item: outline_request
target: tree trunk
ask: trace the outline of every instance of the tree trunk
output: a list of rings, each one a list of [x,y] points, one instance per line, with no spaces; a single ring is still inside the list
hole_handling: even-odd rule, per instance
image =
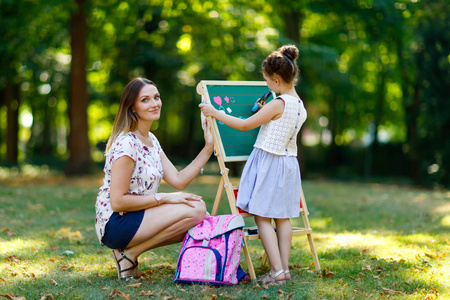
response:
[[[300,12],[293,11],[289,9],[291,11],[287,12],[282,12],[282,16],[285,22],[285,33],[287,37],[295,43],[300,43],[300,29],[301,17],[304,15],[299,11]]]
[[[6,139],[7,145],[6,161],[9,163],[16,164],[18,163],[18,143],[19,141],[18,136],[19,124],[18,126],[19,104],[19,91],[18,86],[9,81],[7,81],[5,89],[5,99],[7,110],[7,135]]]
[[[90,152],[90,146],[88,136],[88,125],[87,110],[89,101],[87,91],[86,67],[87,63],[87,52],[86,47],[87,31],[86,18],[84,12],[84,5],[87,0],[76,0],[78,9],[73,12],[71,18],[71,44],[72,56],[70,76],[69,116],[70,124],[70,130],[68,143],[70,155],[66,169],[66,175],[87,174],[90,170],[91,163]]]
[[[376,103],[375,112],[373,123],[373,138],[370,143],[367,147],[366,152],[366,158],[364,176],[365,180],[369,181],[371,177],[374,164],[374,157],[377,157],[377,152],[379,148],[380,142],[378,137],[379,129],[384,112],[385,95],[386,79],[387,75],[386,68],[382,65],[382,70],[378,77],[380,81],[378,87]],[[382,62],[379,63],[382,64]]]
[[[414,84],[414,92],[412,96],[409,92],[409,89],[412,84],[412,80],[410,74],[411,71],[407,69],[407,63],[403,55],[404,48],[401,36],[397,37],[397,50],[399,65],[401,76],[402,100],[405,112],[405,122],[407,129],[407,139],[406,144],[409,148],[408,152],[408,156],[411,163],[411,168],[412,178],[416,184],[419,182],[419,159],[417,142],[418,144],[418,131],[417,124],[419,101],[418,95],[419,91],[419,79],[416,80],[416,84]],[[419,71],[418,76],[420,77]],[[418,62],[420,62],[419,58]]]

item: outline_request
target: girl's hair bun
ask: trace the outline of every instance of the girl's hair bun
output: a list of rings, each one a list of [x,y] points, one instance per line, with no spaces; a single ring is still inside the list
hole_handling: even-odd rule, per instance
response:
[[[299,71],[297,66],[296,61],[299,55],[299,49],[294,45],[284,45],[277,50],[273,52],[263,61],[262,66],[262,72],[272,78],[276,74],[282,78],[284,82],[296,84]]]
[[[285,45],[281,47],[277,50],[291,60],[294,61],[298,58],[299,54],[299,52],[298,48],[294,45]]]

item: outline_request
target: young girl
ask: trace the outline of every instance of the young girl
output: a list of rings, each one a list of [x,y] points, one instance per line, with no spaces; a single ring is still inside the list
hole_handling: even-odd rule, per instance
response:
[[[299,217],[300,205],[301,179],[299,165],[297,159],[297,135],[306,118],[307,114],[302,101],[296,92],[295,88],[298,72],[296,61],[299,54],[297,47],[293,45],[285,45],[272,53],[262,62],[262,73],[269,89],[280,95],[265,105],[255,114],[245,120],[228,115],[218,111],[210,104],[199,104],[204,115],[213,117],[231,127],[243,131],[249,130],[261,126],[254,148],[244,168],[241,179],[237,202],[238,207],[254,215],[255,221],[258,227],[261,239],[271,266],[270,272],[259,279],[264,283],[273,283],[280,284],[290,279],[290,275],[288,265],[292,239],[292,229],[290,218]],[[276,231],[272,228],[271,219],[276,222]]]

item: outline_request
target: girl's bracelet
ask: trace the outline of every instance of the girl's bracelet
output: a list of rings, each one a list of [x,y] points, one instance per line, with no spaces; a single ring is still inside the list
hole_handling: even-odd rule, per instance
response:
[[[200,169],[201,171],[199,172],[203,175],[204,168],[197,166],[194,162],[193,160],[191,163],[191,164],[196,167]]]

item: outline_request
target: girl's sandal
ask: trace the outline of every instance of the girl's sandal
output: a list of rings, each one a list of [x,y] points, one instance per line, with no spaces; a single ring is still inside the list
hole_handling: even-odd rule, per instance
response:
[[[119,253],[122,257],[118,260],[115,254],[115,250],[112,251],[112,256],[116,264],[117,272],[118,270],[118,278],[126,281],[132,278],[136,278],[134,272],[130,274],[126,274],[122,275],[122,273],[135,269],[138,265],[138,261],[133,262],[130,258],[127,257],[123,251],[119,251]],[[122,270],[120,264],[123,260],[127,260],[133,265],[130,267]]]
[[[291,280],[290,271],[288,270],[284,270],[285,278],[286,281],[290,281]]]
[[[281,285],[285,283],[286,281],[285,279],[281,280],[276,280],[277,277],[285,272],[284,270],[280,270],[274,274],[273,275],[271,271],[265,275],[260,279],[261,283],[269,284],[271,283],[275,285]]]

